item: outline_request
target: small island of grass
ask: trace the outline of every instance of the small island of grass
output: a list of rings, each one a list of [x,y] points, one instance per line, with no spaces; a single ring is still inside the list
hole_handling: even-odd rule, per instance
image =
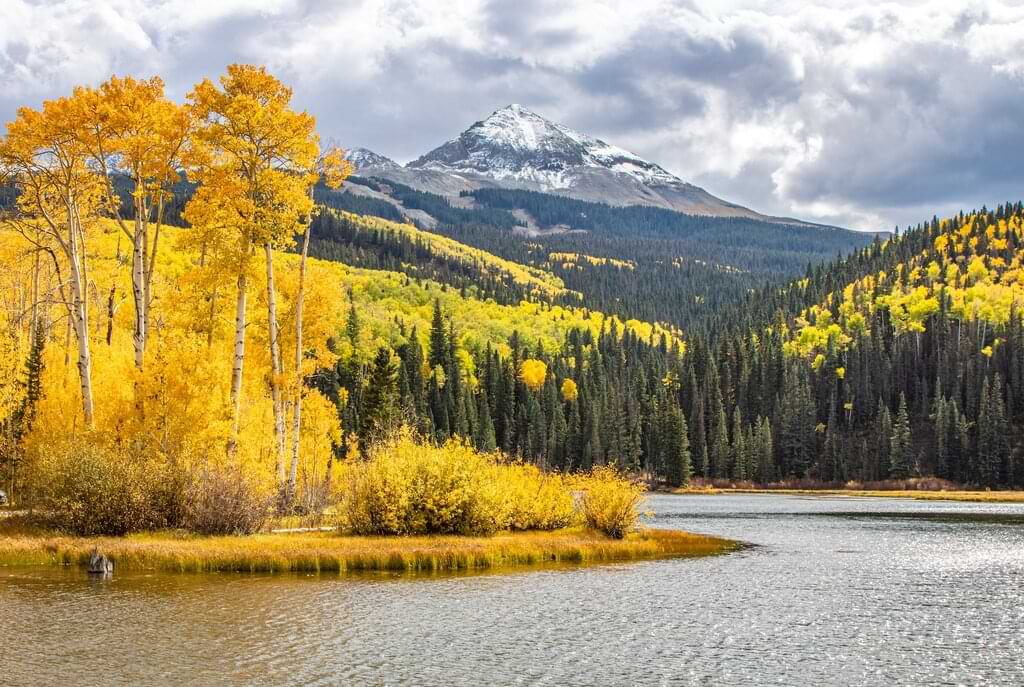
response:
[[[248,535],[199,536],[173,532],[142,533],[120,537],[78,537],[42,532],[17,534],[0,532],[0,566],[85,566],[95,548],[115,562],[115,570],[157,570],[167,572],[270,572],[343,573],[383,571],[417,573],[435,573],[563,564],[575,565],[711,555],[733,551],[740,545],[733,541],[676,531],[643,529],[618,540],[587,528],[570,528],[547,532],[503,532],[488,536],[429,535],[419,536],[345,536],[330,532],[272,533]]]
[[[438,573],[527,566],[572,565],[711,555],[737,550],[742,544],[710,536],[638,527],[644,487],[608,466],[577,474],[550,473],[495,453],[480,453],[461,440],[434,446],[405,431],[374,448],[364,459],[340,464],[326,500],[331,506],[310,517],[285,514],[274,507],[273,498],[231,469],[204,469],[202,480],[174,493],[183,495],[169,507],[163,482],[146,481],[139,464],[78,452],[68,458],[67,473],[103,476],[95,483],[119,488],[93,488],[82,479],[48,481],[53,495],[38,500],[39,510],[0,516],[0,566],[87,566],[94,550],[113,562],[115,570],[156,570],[168,572],[272,572],[339,573],[383,571],[410,573]],[[143,486],[136,493],[120,487],[122,482]],[[141,528],[138,523],[165,523]]]

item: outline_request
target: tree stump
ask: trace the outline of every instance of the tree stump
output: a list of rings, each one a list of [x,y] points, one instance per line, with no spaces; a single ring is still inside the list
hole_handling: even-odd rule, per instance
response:
[[[88,574],[105,575],[112,575],[114,567],[113,561],[98,551],[98,549],[94,549],[89,557]]]

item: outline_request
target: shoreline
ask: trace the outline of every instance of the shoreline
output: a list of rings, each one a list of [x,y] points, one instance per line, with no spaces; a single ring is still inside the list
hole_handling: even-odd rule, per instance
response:
[[[174,532],[145,533],[120,537],[76,537],[44,532],[9,534],[0,531],[0,567],[85,567],[94,548],[114,561],[114,571],[152,571],[202,573],[223,572],[270,573],[290,572],[343,574],[365,572],[393,572],[415,574],[489,570],[563,564],[581,565],[717,555],[743,549],[742,543],[716,537],[672,530],[644,529],[619,540],[583,528],[547,532],[505,532],[486,537],[447,535],[399,537],[342,536],[329,532],[282,533],[241,536],[198,536]]]
[[[1024,503],[1024,491],[930,490],[873,490],[851,489],[811,489],[789,488],[732,488],[699,487],[675,489],[667,493],[678,495],[718,495],[745,494],[762,495],[767,494],[832,497],[885,498],[899,498],[934,501],[941,500],[959,502],[1005,503]]]

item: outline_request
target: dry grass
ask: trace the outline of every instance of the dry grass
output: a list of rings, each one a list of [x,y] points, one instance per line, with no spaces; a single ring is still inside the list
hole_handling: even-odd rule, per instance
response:
[[[487,537],[439,536],[393,537],[340,536],[329,532],[315,532],[206,537],[168,532],[150,533],[119,537],[67,537],[9,523],[0,528],[0,566],[83,566],[95,547],[115,561],[115,570],[157,570],[173,572],[295,572],[337,573],[368,571],[428,573],[556,564],[577,564],[712,555],[740,549],[738,542],[677,531],[644,530],[618,540],[586,529],[568,529],[549,532],[505,532]]]
[[[867,497],[905,498],[921,500],[936,500],[970,502],[1007,503],[1024,502],[1024,491],[973,491],[965,490],[943,491],[901,490],[818,489],[801,489],[771,488],[767,489],[747,488],[719,488],[701,487],[692,490],[685,488],[677,490],[673,493],[684,494],[710,495],[719,494],[778,494],[818,496]]]

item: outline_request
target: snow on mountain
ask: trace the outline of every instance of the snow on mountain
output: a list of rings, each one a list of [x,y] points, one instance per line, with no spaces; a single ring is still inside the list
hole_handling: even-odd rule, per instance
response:
[[[402,167],[387,158],[365,150],[352,153],[358,174],[388,179],[425,191],[457,198],[461,192],[486,187],[515,188],[545,192],[614,205],[651,205],[690,214],[743,217],[794,224],[804,224],[797,220],[768,217],[742,206],[717,198],[701,188],[683,181],[660,166],[619,147],[551,121],[518,104],[512,104],[496,111],[437,148]]]
[[[495,112],[485,120],[478,122],[454,139],[410,164],[414,168],[484,175],[499,181],[525,182],[546,191],[572,188],[582,168],[599,169],[630,176],[645,184],[682,182],[662,168],[620,148],[548,120],[516,103]]]
[[[357,174],[366,171],[376,171],[401,168],[401,165],[393,160],[368,149],[357,147],[347,151],[345,155],[346,159],[351,162]]]

